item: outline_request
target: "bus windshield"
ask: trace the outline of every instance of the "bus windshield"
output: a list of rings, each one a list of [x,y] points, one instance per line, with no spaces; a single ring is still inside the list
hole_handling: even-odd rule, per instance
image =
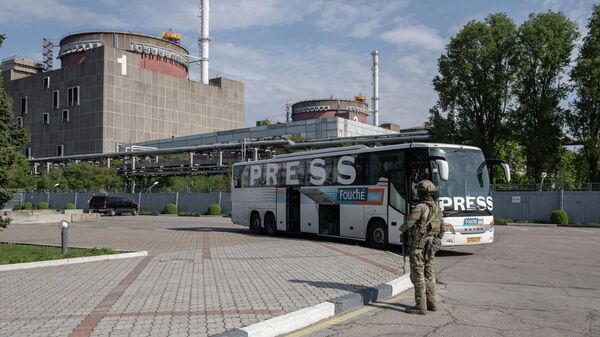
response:
[[[490,214],[493,207],[490,191],[490,183],[487,166],[483,154],[480,150],[448,148],[444,149],[434,149],[432,154],[444,156],[448,163],[450,173],[447,181],[441,180],[437,174],[433,174],[434,180],[439,189],[439,202],[446,215],[458,215],[458,213],[473,212],[485,214]],[[438,171],[434,163],[434,171]]]

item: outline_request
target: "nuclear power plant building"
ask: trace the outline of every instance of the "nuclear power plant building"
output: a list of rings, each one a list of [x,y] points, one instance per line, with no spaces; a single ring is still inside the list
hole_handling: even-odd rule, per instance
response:
[[[233,129],[243,127],[244,95],[244,83],[224,78],[215,78],[204,84],[189,79],[190,56],[188,51],[178,43],[143,34],[105,31],[96,31],[69,35],[61,39],[58,57],[61,61],[61,69],[43,71],[42,65],[27,59],[12,58],[2,61],[2,73],[6,91],[12,97],[15,121],[28,130],[32,140],[25,150],[26,156],[35,158],[116,151],[119,145]]]

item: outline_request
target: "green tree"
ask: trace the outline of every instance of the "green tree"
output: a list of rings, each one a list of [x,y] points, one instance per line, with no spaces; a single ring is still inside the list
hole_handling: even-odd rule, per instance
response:
[[[565,81],[561,81],[563,72],[568,65],[578,32],[575,24],[561,13],[549,11],[541,14],[531,14],[519,29],[517,41],[517,56],[518,66],[515,90],[518,102],[518,106],[513,115],[513,122],[520,143],[524,146],[527,166],[527,175],[534,181],[540,181],[542,171],[551,174],[557,172],[560,165],[562,141],[562,133],[561,126],[563,112],[559,104],[568,94],[569,89]]]
[[[5,187],[10,186],[10,177],[9,172],[15,163],[22,147],[29,142],[27,132],[12,121],[13,115],[13,104],[12,100],[7,94],[4,89],[4,82],[0,76],[0,208],[12,197],[12,192]],[[0,47],[5,38],[5,35],[0,34]]]
[[[571,79],[574,83],[576,97],[572,103],[572,109],[566,113],[566,120],[570,130],[575,137],[583,143],[582,156],[585,163],[587,175],[584,180],[595,182],[600,182],[600,69],[600,5],[596,4],[593,8],[593,12],[588,22],[588,35],[584,38],[576,64],[571,72]]]
[[[555,173],[550,176],[550,181],[562,185],[566,188],[574,188],[579,186],[580,182],[577,167],[577,153],[569,150],[561,146],[560,151],[560,164],[559,168]]]
[[[60,184],[53,191],[64,189],[68,188],[67,180],[65,178],[62,170],[54,167],[52,167],[48,172],[43,174],[36,179],[36,185],[37,189],[41,189],[46,190],[53,188],[56,184]]]
[[[15,161],[12,166],[8,171],[8,183],[7,187],[13,189],[24,189],[28,190],[33,188],[35,184],[34,178],[30,175],[30,166],[28,162],[26,157],[20,153],[16,153]]]
[[[123,179],[117,175],[116,170],[111,168],[93,166],[86,162],[70,164],[67,170],[62,173],[70,190],[80,191],[84,190],[93,191],[116,189],[123,187],[124,183]]]
[[[484,21],[470,21],[452,38],[438,61],[439,74],[433,79],[433,85],[438,95],[437,105],[431,110],[430,123],[433,140],[444,141],[455,141],[480,147],[488,158],[496,156],[499,142],[505,131],[506,118],[511,104],[511,89],[515,72],[513,58],[514,58],[517,29],[513,21],[503,13],[489,15]]]

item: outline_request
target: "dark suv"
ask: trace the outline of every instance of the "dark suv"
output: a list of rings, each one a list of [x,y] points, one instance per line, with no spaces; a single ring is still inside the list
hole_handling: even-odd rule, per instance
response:
[[[96,212],[97,213],[107,214],[113,216],[117,214],[129,213],[133,215],[137,215],[139,210],[138,208],[138,204],[129,199],[121,197],[109,196],[93,196],[90,200],[88,204],[88,209],[90,213]]]

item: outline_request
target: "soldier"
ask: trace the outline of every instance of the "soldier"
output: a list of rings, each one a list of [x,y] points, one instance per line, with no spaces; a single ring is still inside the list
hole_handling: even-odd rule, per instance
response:
[[[441,245],[441,241],[444,231],[442,224],[442,212],[440,208],[433,199],[433,194],[436,190],[436,186],[429,180],[423,180],[418,183],[416,187],[420,202],[414,208],[411,212],[406,223],[401,226],[402,235],[409,240],[403,240],[403,246],[406,241],[410,259],[411,279],[414,286],[415,298],[415,306],[407,309],[406,313],[425,315],[427,311],[436,311],[436,285],[434,267],[434,255]]]

